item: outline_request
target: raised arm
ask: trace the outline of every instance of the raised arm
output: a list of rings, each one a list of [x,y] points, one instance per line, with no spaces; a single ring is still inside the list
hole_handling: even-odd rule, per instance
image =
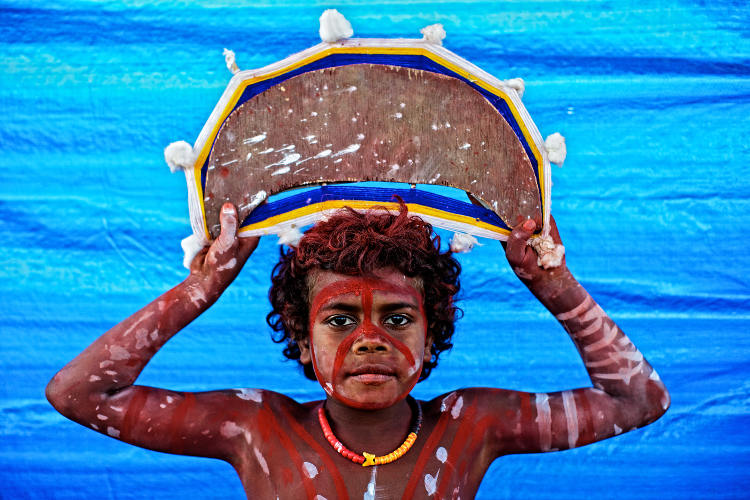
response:
[[[668,408],[670,401],[668,392],[655,371],[632,342],[574,278],[564,261],[558,268],[544,269],[537,265],[537,255],[527,243],[535,227],[534,221],[527,221],[513,230],[506,246],[506,255],[509,263],[518,277],[563,326],[576,346],[594,387],[550,393],[525,394],[505,393],[504,398],[525,411],[518,411],[516,432],[501,432],[501,446],[506,453],[548,451],[577,447],[607,438],[648,424],[659,418]],[[562,244],[553,219],[551,235],[557,244]]]
[[[226,399],[237,400],[234,391],[193,394],[133,385],[137,377],[156,352],[174,335],[212,305],[235,278],[258,243],[258,238],[237,238],[237,211],[229,203],[223,207],[221,217],[222,230],[220,235],[209,248],[204,248],[194,259],[187,279],[102,335],[54,376],[46,390],[48,400],[63,415],[81,424],[118,439],[143,447],[168,452],[225,458],[229,450],[221,449],[228,441],[213,439],[220,424],[209,410]]]

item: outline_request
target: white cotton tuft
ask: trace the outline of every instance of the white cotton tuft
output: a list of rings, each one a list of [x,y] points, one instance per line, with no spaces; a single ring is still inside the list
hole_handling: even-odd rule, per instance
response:
[[[565,139],[561,134],[556,132],[547,137],[545,141],[544,146],[547,152],[550,162],[557,164],[558,166],[562,166],[567,154]]]
[[[472,235],[464,233],[460,233],[456,232],[452,237],[450,241],[450,248],[451,252],[456,253],[467,253],[471,251],[475,245],[479,244],[477,239]]]
[[[425,27],[420,30],[420,32],[423,36],[423,40],[429,43],[433,43],[438,45],[442,45],[442,40],[446,38],[446,33],[442,24],[434,24]]]
[[[559,267],[565,254],[565,250],[563,245],[555,243],[549,235],[544,237],[540,237],[529,239],[529,244],[536,252],[538,257],[537,262],[538,266],[547,269]]]
[[[280,245],[286,245],[292,247],[296,247],[303,236],[303,234],[296,226],[292,226],[278,233],[279,238],[278,243]]]
[[[223,55],[224,55],[227,68],[234,74],[240,71],[238,66],[236,63],[235,53],[231,50],[224,48],[223,51]]]
[[[320,25],[319,34],[323,42],[335,42],[342,39],[350,38],[353,34],[353,30],[349,21],[340,13],[335,9],[326,9],[320,17]]]
[[[184,141],[178,141],[170,144],[165,148],[164,153],[165,160],[169,167],[172,174],[178,170],[185,170],[192,167],[196,160],[196,156],[191,145]]]
[[[195,234],[193,234],[188,237],[181,240],[181,244],[184,254],[183,264],[188,270],[195,256],[209,243],[206,239]]]
[[[505,81],[505,84],[514,89],[517,93],[519,98],[523,97],[525,90],[525,81],[521,78],[514,78]]]

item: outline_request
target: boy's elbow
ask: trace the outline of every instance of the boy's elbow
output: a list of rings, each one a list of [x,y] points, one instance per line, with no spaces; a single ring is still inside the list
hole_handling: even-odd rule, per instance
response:
[[[647,425],[659,419],[667,411],[671,404],[671,399],[670,394],[661,380],[656,377],[648,380],[646,387],[646,393],[644,413],[644,421],[642,425]]]
[[[45,395],[49,403],[61,414],[69,418],[75,408],[76,398],[70,389],[65,387],[65,384],[60,371],[50,380],[45,389]]]
[[[64,413],[65,396],[62,391],[58,380],[59,374],[56,374],[48,383],[45,389],[45,396],[49,403],[60,413]]]

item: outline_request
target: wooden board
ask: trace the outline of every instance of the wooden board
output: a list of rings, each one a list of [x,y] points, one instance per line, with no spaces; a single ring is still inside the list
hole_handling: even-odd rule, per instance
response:
[[[353,64],[308,72],[286,80],[253,97],[234,110],[221,126],[208,159],[204,199],[206,221],[212,238],[218,234],[218,215],[222,203],[230,201],[239,207],[241,221],[249,212],[248,203],[257,192],[264,190],[270,195],[304,184],[373,180],[447,185],[464,189],[494,211],[511,227],[522,219],[531,218],[542,224],[542,210],[536,177],[526,152],[513,130],[488,100],[464,81],[433,72],[376,64]]]

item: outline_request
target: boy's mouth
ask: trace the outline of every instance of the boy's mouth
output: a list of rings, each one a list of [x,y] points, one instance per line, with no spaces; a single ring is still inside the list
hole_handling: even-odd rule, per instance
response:
[[[378,364],[367,364],[359,366],[348,373],[347,376],[354,379],[359,382],[364,384],[371,385],[381,384],[391,380],[396,377],[396,371],[386,365]]]

